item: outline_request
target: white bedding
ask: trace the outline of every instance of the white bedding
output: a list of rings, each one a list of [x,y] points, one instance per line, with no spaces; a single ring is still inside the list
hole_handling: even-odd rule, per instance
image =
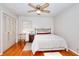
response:
[[[40,50],[44,50],[53,49],[51,50],[61,48],[67,49],[67,45],[64,39],[56,35],[50,34],[41,34],[43,35],[39,34],[41,35],[36,35],[32,44],[32,51],[34,55],[35,53],[35,52]]]

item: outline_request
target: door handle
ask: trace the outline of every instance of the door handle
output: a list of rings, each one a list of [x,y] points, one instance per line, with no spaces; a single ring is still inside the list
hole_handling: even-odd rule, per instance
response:
[[[9,31],[8,34],[9,36]]]
[[[8,39],[9,41],[9,36],[10,32],[8,32]]]

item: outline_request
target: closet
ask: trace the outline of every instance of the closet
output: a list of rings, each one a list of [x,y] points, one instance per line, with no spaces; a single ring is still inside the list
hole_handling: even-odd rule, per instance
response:
[[[3,28],[3,40],[2,38],[3,42],[3,51],[4,51],[13,45],[16,41],[16,19],[13,17],[5,13],[4,12],[2,16],[3,20],[3,26],[2,24]]]

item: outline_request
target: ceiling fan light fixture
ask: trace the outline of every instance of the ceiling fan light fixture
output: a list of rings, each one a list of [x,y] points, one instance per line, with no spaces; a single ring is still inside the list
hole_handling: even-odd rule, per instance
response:
[[[36,12],[38,16],[39,15],[43,12],[45,13],[49,13],[49,10],[45,10],[45,7],[46,9],[49,5],[50,4],[46,3],[42,5],[39,4],[35,5],[34,5],[30,3],[29,5],[28,3],[29,6],[35,9],[36,10],[32,10],[29,12]]]
[[[42,12],[39,10],[37,10],[36,13],[39,14]]]

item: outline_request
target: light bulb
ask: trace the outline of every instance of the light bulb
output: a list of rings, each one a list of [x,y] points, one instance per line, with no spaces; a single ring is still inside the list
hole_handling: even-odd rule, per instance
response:
[[[37,10],[36,13],[40,14],[42,12],[39,10]]]

